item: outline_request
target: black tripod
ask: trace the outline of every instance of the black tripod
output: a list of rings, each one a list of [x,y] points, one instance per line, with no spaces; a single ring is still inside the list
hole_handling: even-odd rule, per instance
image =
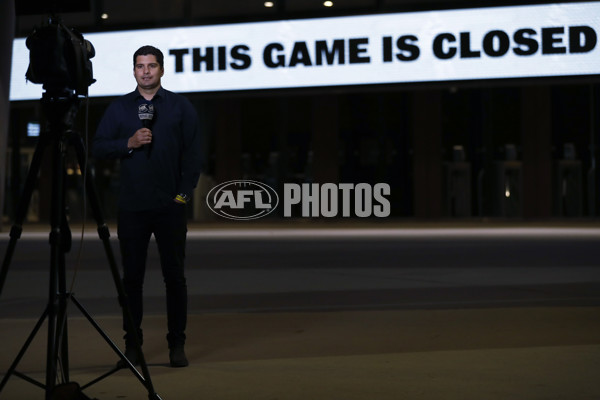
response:
[[[69,383],[69,370],[67,324],[67,302],[71,300],[108,344],[146,388],[150,400],[160,400],[159,395],[155,392],[139,341],[135,345],[142,373],[137,370],[73,295],[67,292],[65,276],[65,255],[71,248],[71,233],[67,222],[65,200],[65,161],[69,145],[74,147],[81,170],[86,172],[85,187],[109,263],[127,329],[134,333],[132,318],[109,240],[109,231],[104,221],[91,173],[84,167],[86,162],[85,147],[81,137],[72,130],[73,122],[79,106],[79,98],[73,93],[67,90],[51,94],[44,92],[41,102],[44,113],[47,117],[49,125],[49,132],[43,132],[36,147],[19,204],[16,211],[15,222],[11,229],[9,242],[0,272],[0,296],[2,291],[16,244],[22,233],[22,227],[40,168],[44,151],[51,144],[53,152],[53,179],[51,209],[51,229],[49,237],[51,248],[51,255],[48,302],[44,311],[0,384],[0,394],[11,375],[15,375],[45,390],[45,400],[72,399],[88,399],[81,391],[116,372],[120,367],[115,367],[103,375],[80,387],[75,383]],[[16,370],[17,366],[46,318],[48,319],[47,356],[46,363],[46,380],[44,384]],[[59,361],[65,384],[57,384]]]

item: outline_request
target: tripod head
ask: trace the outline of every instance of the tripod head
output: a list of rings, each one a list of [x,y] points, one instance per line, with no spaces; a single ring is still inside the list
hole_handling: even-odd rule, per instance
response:
[[[80,104],[80,100],[76,93],[66,88],[61,91],[56,90],[50,91],[48,90],[43,93],[41,101],[43,114],[45,115],[48,124],[47,129],[42,129],[42,135],[47,134],[57,137],[62,134],[72,131],[79,108]]]

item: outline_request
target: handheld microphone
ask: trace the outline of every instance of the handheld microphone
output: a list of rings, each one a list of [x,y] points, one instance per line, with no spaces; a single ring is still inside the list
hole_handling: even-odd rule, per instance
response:
[[[138,116],[144,128],[152,129],[153,120],[154,116],[154,108],[153,104],[149,103],[143,103],[138,106]],[[149,158],[151,150],[153,141],[146,145],[146,153]]]

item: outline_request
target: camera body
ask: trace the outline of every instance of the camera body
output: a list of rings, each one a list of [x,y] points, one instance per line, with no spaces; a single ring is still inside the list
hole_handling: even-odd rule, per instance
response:
[[[50,19],[48,24],[40,28],[36,28],[27,38],[26,45],[30,52],[30,63],[26,75],[26,79],[34,83],[43,84],[44,89],[51,93],[67,90],[75,91],[77,95],[87,96],[88,88],[94,82],[92,64],[90,60],[96,54],[93,45],[78,32],[68,28],[63,24]]]

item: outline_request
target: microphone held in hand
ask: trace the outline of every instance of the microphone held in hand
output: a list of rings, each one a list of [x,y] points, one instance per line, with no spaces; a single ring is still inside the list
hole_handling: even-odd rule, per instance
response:
[[[152,129],[152,125],[154,117],[154,108],[153,104],[149,103],[143,103],[138,106],[138,116],[141,121],[144,128]],[[152,142],[146,145],[146,152],[148,157],[150,157],[151,150],[152,146]]]
[[[138,106],[138,116],[142,123],[145,128],[151,129],[152,123],[154,116],[154,108],[153,104],[149,103],[143,103]]]

